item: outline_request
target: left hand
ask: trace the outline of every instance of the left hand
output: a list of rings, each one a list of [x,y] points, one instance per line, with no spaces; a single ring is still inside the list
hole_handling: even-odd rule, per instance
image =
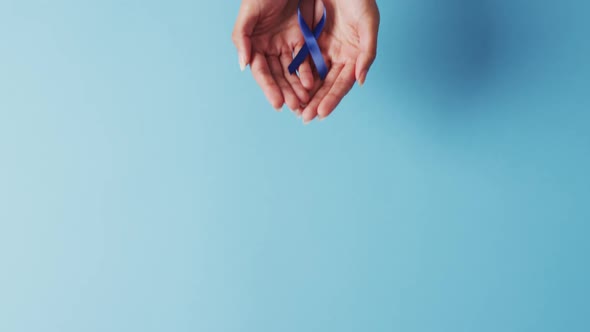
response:
[[[312,92],[313,97],[302,112],[303,121],[307,123],[318,117],[322,119],[330,115],[344,97],[352,88],[356,80],[362,86],[366,79],[369,69],[377,54],[377,39],[380,20],[380,14],[375,0],[323,0],[317,1],[315,10],[316,22],[322,17],[324,5],[327,13],[327,19],[325,27],[318,41],[325,60],[330,70],[324,82],[316,77],[315,86]]]

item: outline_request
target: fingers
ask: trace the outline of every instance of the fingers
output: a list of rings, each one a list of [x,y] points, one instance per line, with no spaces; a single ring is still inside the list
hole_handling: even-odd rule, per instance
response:
[[[322,100],[319,105],[317,111],[319,119],[322,119],[330,115],[352,88],[355,82],[355,66],[351,64],[347,64],[342,70],[327,94]]]
[[[379,12],[375,4],[374,11],[370,14],[366,20],[360,20],[358,28],[360,43],[360,53],[357,59],[355,74],[356,79],[361,86],[365,83],[366,77],[370,67],[376,58],[377,52],[377,42],[380,19]]]
[[[279,86],[279,85],[272,74],[267,59],[263,54],[255,53],[253,56],[251,63],[251,68],[253,76],[263,91],[266,97],[275,110],[279,110],[282,108],[284,101],[283,95]]]
[[[232,35],[232,39],[237,49],[239,60],[240,68],[243,72],[246,67],[251,61],[251,42],[250,37],[256,24],[258,16],[254,7],[249,3],[251,2],[243,1],[234,28]]]
[[[339,64],[334,64],[330,70],[324,82],[320,81],[316,82],[316,87],[317,91],[315,93],[312,93],[313,97],[312,99],[304,110],[302,114],[303,120],[305,124],[313,120],[317,115],[318,108],[323,99],[326,97],[335,83],[342,70],[345,65]]]
[[[309,56],[299,67],[298,69],[299,79],[302,85],[305,89],[310,90],[313,88],[314,84],[314,76],[311,65]],[[295,54],[296,54],[300,51],[301,47],[300,47],[296,50]]]
[[[267,60],[269,64],[271,72],[282,93],[285,102],[290,109],[294,111],[300,109],[300,103],[299,99],[292,88],[290,83],[286,80],[285,76],[285,72],[281,64],[278,56],[267,56]]]
[[[301,82],[303,86],[304,87],[309,90],[313,88],[314,84],[314,78],[312,68],[308,58],[301,65],[299,69],[299,75]]]
[[[299,105],[297,109],[298,110],[302,104],[306,104],[310,101],[310,96],[308,90],[302,85],[302,81],[300,79],[297,75],[290,75],[288,67],[293,58],[289,54],[285,53],[280,56],[280,61],[282,66],[283,72],[285,78],[290,84],[292,89],[295,93],[299,101]]]

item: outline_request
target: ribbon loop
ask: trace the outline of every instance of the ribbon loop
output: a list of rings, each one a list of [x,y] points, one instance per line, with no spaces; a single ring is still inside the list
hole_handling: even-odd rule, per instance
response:
[[[322,18],[312,33],[312,31],[303,18],[301,12],[300,7],[298,10],[298,16],[299,24],[305,40],[305,44],[304,45],[288,67],[290,74],[295,73],[300,66],[310,54],[321,79],[324,80],[328,74],[328,69],[320,50],[317,40],[320,36],[324,28],[326,19],[326,12],[325,7]]]

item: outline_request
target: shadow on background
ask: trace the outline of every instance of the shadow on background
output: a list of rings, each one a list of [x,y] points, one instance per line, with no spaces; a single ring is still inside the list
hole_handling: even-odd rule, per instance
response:
[[[576,92],[584,84],[583,69],[588,66],[584,54],[589,54],[583,12],[589,6],[578,1],[567,1],[554,5],[523,0],[505,1],[482,0],[478,1],[464,0],[403,0],[379,3],[382,17],[377,65],[378,73],[373,73],[380,93],[390,96],[400,103],[396,106],[420,107],[431,106],[437,109],[471,111],[474,102],[483,108],[488,108],[495,103],[516,99],[527,109],[535,106],[545,107],[546,103],[581,97]]]
[[[380,53],[384,77],[395,77],[396,87],[411,92],[437,99],[466,98],[484,92],[496,70],[498,49],[500,43],[499,26],[502,24],[493,9],[490,1],[450,0],[442,2],[431,0],[405,1],[395,7],[385,3],[381,7],[382,19]],[[379,84],[387,89],[393,88],[393,84]]]

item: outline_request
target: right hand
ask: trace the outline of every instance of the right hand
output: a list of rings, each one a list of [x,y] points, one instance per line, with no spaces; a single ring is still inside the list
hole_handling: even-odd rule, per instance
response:
[[[240,66],[243,71],[247,65],[250,65],[253,76],[262,89],[268,100],[275,109],[280,110],[284,104],[299,115],[304,107],[310,100],[309,90],[314,86],[314,79],[309,58],[299,68],[299,76],[290,74],[287,67],[293,59],[293,54],[298,52],[305,43],[298,24],[297,16],[298,0],[243,0],[232,36],[235,45],[238,51]],[[303,1],[302,15],[306,18],[314,18],[314,6],[313,1]]]

